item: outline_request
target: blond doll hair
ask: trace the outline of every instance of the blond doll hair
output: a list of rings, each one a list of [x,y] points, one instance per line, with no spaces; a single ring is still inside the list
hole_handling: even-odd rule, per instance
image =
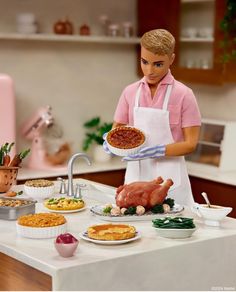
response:
[[[162,55],[169,55],[173,54],[175,45],[175,39],[173,35],[168,31],[164,29],[156,29],[147,32],[143,35],[140,42],[142,47],[155,54]]]

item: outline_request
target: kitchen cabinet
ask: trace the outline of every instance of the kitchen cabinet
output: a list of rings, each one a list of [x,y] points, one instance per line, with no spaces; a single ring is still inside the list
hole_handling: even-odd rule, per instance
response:
[[[224,36],[219,27],[219,23],[223,19],[226,7],[226,0],[151,0],[147,1],[143,0],[138,0],[138,36],[151,29],[162,28],[169,30],[176,37],[176,58],[172,68],[172,72],[177,80],[181,80],[185,82],[192,82],[210,84],[221,84],[225,82],[229,82],[236,81],[236,68],[235,64],[231,64],[223,65],[220,60],[221,53],[220,42]]]
[[[206,164],[211,165],[218,168],[222,171],[227,171],[236,170],[236,156],[232,155],[236,146],[236,122],[223,121],[207,119],[203,119],[201,128],[200,137],[196,151],[190,155],[186,156],[186,160],[194,162]]]
[[[3,291],[52,291],[52,281],[51,276],[25,264],[5,254],[0,252],[0,290]]]

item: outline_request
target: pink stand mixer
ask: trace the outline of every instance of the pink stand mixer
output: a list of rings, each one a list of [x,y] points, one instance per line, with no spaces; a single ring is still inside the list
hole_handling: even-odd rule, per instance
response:
[[[57,149],[53,154],[48,152],[46,145],[45,136],[45,132],[50,131],[54,126],[54,119],[52,115],[52,109],[49,105],[44,107],[40,107],[24,124],[22,128],[22,134],[26,139],[32,140],[31,153],[29,159],[28,166],[29,168],[45,170],[45,169],[58,170],[62,170],[67,169],[67,161],[71,154],[71,150],[69,144],[65,143],[61,145]]]

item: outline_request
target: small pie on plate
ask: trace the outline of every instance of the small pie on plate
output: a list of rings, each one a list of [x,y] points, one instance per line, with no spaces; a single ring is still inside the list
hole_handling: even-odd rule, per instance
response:
[[[100,225],[94,225],[89,227],[87,231],[88,233],[88,237],[93,239],[100,240],[112,241],[117,240],[123,240],[135,237],[136,233],[136,230],[134,226],[123,224],[104,224]]]
[[[44,206],[47,208],[51,210],[60,211],[67,211],[80,209],[84,207],[85,205],[84,201],[82,199],[72,198],[68,198],[63,197],[59,198],[51,198],[47,200],[44,201]]]

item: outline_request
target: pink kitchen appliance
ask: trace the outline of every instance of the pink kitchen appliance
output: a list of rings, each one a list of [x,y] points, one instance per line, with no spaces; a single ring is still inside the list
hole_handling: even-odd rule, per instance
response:
[[[55,124],[55,121],[52,115],[52,108],[49,106],[45,106],[37,109],[29,119],[23,124],[22,129],[22,135],[27,139],[32,141],[31,152],[28,163],[28,167],[34,169],[44,169],[58,170],[67,169],[67,161],[70,156],[71,152],[70,145],[66,143],[59,145],[58,142],[58,138],[62,136],[62,133]],[[56,149],[54,146],[53,151],[50,151],[49,140],[52,145],[57,147]]]
[[[7,142],[11,143],[16,141],[16,124],[15,103],[15,97],[13,81],[10,76],[4,74],[0,74],[0,145],[2,145],[6,143]],[[17,147],[13,147],[11,153],[11,155],[15,156],[15,148]]]

